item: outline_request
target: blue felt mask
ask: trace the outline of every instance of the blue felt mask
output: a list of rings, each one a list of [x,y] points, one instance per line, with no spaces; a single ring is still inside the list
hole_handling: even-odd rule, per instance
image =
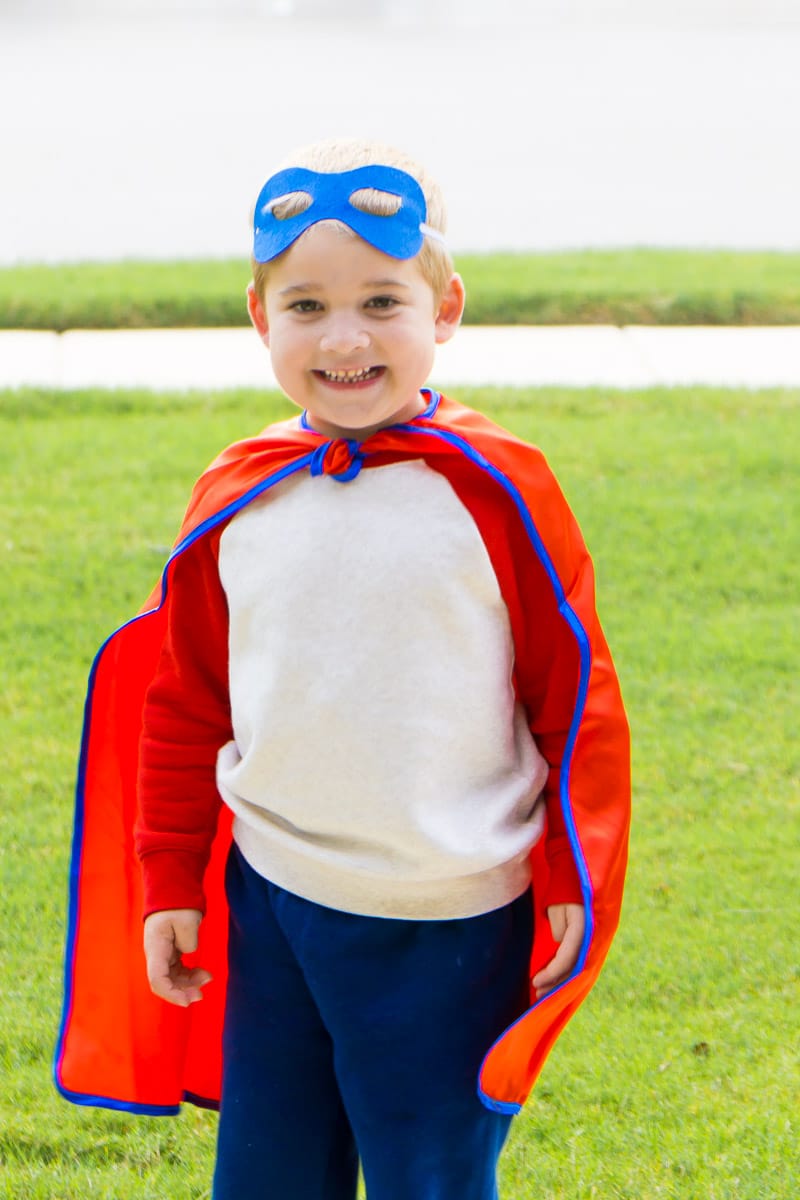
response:
[[[254,224],[254,259],[260,263],[269,262],[282,253],[313,224],[328,220],[341,221],[360,237],[383,253],[400,260],[410,259],[419,253],[426,235],[443,241],[443,236],[426,225],[426,201],[419,183],[410,175],[399,169],[375,164],[340,173],[320,173],[301,167],[282,170],[270,178],[262,189],[256,205]],[[396,196],[402,203],[396,214],[384,216],[361,212],[351,202],[352,193],[365,188],[372,188]],[[305,211],[281,220],[274,216],[273,209],[278,201],[295,192],[307,193],[312,201]]]

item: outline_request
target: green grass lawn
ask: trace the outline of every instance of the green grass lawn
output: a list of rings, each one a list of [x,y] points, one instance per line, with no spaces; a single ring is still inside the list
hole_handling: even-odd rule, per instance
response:
[[[797,426],[800,392],[531,390],[507,393],[463,390],[458,394],[545,449],[581,522],[597,564],[600,609],[622,680],[633,728],[635,808],[630,875],[621,930],[600,983],[557,1043],[529,1105],[514,1126],[502,1173],[503,1200],[794,1200],[799,1177],[800,1011],[796,885],[798,837],[798,679]],[[194,477],[221,445],[287,411],[279,397],[251,394],[185,395],[19,392],[0,395],[2,490],[0,509],[4,762],[0,824],[3,888],[0,928],[1,1196],[22,1200],[184,1200],[209,1196],[215,1117],[188,1107],[178,1119],[149,1119],[73,1107],[56,1095],[49,1072],[59,1013],[72,790],[86,674],[99,641],[140,604],[160,570]]]
[[[455,256],[468,288],[466,322],[477,324],[738,324],[783,325],[800,323],[800,253],[662,250],[640,249]],[[32,265],[0,269],[0,328],[26,327],[43,329],[246,325],[244,294],[251,275],[245,259],[215,261],[88,263],[56,266]]]

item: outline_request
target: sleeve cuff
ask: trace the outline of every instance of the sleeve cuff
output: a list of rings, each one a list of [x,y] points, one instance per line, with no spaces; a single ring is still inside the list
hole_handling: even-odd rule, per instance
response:
[[[206,905],[203,883],[206,861],[204,856],[182,851],[155,851],[141,857],[143,885],[143,919],[154,912],[169,909],[195,909],[205,913]]]
[[[548,881],[544,890],[543,903],[545,908],[559,904],[583,904],[583,898],[579,874],[570,847],[566,846],[556,852],[547,852],[548,872]]]

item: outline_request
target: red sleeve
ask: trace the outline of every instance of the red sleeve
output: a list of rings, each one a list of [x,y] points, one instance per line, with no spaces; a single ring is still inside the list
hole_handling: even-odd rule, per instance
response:
[[[198,540],[173,561],[168,571],[167,590],[168,622],[158,668],[145,699],[138,777],[138,816],[134,841],[142,867],[144,886],[144,914],[169,908],[195,908],[205,911],[203,879],[215,833],[221,802],[216,785],[216,761],[219,748],[232,737],[228,684],[228,610],[216,563],[220,532]]]
[[[493,1045],[480,1068],[479,1089],[487,1103],[520,1106],[527,1097],[557,1036],[595,983],[619,924],[624,887],[630,823],[630,733],[614,664],[597,615],[593,567],[570,509],[541,453],[474,412],[443,398],[438,418],[444,426],[439,440],[451,444],[463,439],[473,481],[484,475],[484,499],[472,500],[467,486],[462,499],[478,524],[493,563],[510,616],[515,650],[514,681],[518,698],[525,706],[531,729],[551,768],[546,787],[549,825],[545,838],[533,850],[534,883],[551,873],[543,891],[549,901],[570,898],[562,865],[569,857],[581,883],[581,896],[587,917],[580,953],[574,971],[558,988],[536,1003]],[[552,957],[554,947],[545,923],[539,922],[531,957],[532,975]]]

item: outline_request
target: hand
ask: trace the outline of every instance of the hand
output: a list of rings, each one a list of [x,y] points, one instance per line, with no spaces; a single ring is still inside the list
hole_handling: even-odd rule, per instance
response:
[[[548,964],[534,976],[532,983],[538,1000],[565,980],[573,969],[578,958],[585,928],[585,916],[583,906],[579,904],[562,904],[549,907],[547,911],[553,938],[559,945],[558,951]]]
[[[149,915],[144,922],[144,946],[148,978],[153,993],[172,1004],[185,1007],[202,999],[201,988],[213,978],[208,971],[200,967],[188,968],[182,963],[182,955],[194,952],[197,948],[199,927],[202,919],[202,912],[191,909],[158,911]]]

